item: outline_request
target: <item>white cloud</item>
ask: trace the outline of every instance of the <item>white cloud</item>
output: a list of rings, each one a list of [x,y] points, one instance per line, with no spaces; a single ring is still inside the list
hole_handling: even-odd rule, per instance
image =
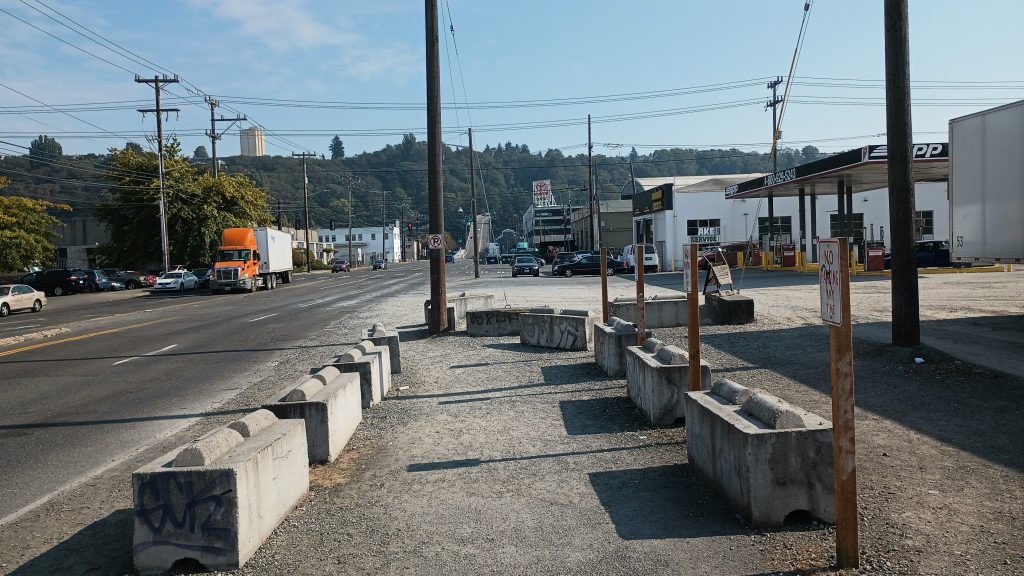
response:
[[[222,0],[212,3],[207,0],[187,0],[188,5],[196,9],[209,10],[219,18],[236,22],[243,34],[253,37],[275,51],[280,52],[330,46],[348,45],[358,40],[358,35],[348,32],[349,24],[336,19],[328,23],[319,18],[307,9],[302,1],[258,0]]]

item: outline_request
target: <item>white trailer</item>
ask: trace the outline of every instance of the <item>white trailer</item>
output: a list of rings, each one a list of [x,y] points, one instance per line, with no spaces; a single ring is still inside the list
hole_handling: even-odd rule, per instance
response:
[[[290,273],[293,267],[291,236],[287,233],[273,228],[262,227],[254,229],[258,251],[260,255],[259,270],[260,275]]]
[[[1019,263],[1024,261],[1024,100],[954,119],[949,121],[950,163],[949,173],[951,260],[959,262],[996,263]]]

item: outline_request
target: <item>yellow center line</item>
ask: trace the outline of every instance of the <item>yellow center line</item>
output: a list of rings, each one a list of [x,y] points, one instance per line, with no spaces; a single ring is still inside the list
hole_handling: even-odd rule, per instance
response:
[[[164,318],[147,322],[116,328],[109,329],[80,335],[51,341],[44,342],[0,352],[0,357],[7,356],[23,352],[50,346],[70,342],[82,340],[93,337],[118,332],[150,325],[168,320],[168,318]]]

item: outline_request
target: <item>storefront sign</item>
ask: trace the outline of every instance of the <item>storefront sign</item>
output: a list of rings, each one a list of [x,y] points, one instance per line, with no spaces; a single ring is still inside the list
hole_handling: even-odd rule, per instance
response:
[[[632,195],[632,204],[634,217],[635,216],[673,209],[673,185],[669,183]]]

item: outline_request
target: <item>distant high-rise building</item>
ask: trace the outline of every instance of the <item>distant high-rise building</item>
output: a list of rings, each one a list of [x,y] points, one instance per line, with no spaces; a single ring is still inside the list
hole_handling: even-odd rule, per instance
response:
[[[240,154],[243,156],[261,156],[265,155],[265,149],[264,136],[261,130],[257,128],[247,128],[240,130],[240,142],[241,150]]]

